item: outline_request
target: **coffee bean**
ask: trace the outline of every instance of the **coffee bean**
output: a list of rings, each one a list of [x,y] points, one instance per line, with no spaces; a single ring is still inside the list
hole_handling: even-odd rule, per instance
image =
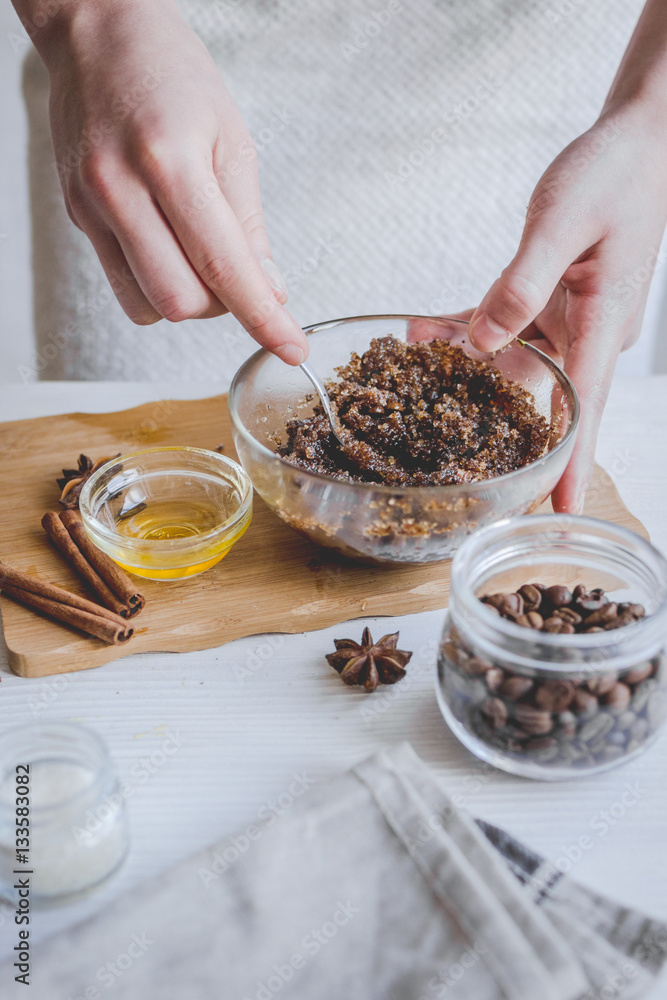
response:
[[[575,692],[572,705],[572,709],[578,716],[586,717],[594,715],[598,709],[598,701],[594,694],[579,687]]]
[[[576,601],[583,597],[587,593],[585,588],[583,584],[579,584],[575,586],[572,592],[573,601]]]
[[[630,710],[625,710],[616,718],[616,729],[625,731],[631,728],[636,720],[636,717],[634,712]]]
[[[508,715],[508,711],[504,702],[497,698],[489,698],[481,705],[481,710],[490,727],[494,729],[499,729],[503,727],[507,721]]]
[[[603,632],[604,630],[602,627],[598,626],[592,626],[594,627],[584,629],[583,632],[584,634],[589,633]]]
[[[535,695],[535,702],[538,707],[550,712],[560,712],[566,709],[571,703],[574,697],[575,691],[575,687],[572,682],[560,680],[547,680],[540,684],[537,689]]]
[[[637,719],[630,729],[629,734],[631,740],[642,741],[646,739],[649,731],[649,725],[647,719]]]
[[[587,616],[586,621],[587,628],[597,625],[604,627],[609,622],[616,618],[617,614],[617,605],[609,602]]]
[[[485,675],[485,679],[487,686],[490,691],[495,693],[501,686],[505,679],[505,672],[500,668],[494,667],[486,671]]]
[[[587,681],[587,687],[589,691],[598,696],[604,695],[611,691],[617,682],[618,676],[616,672],[595,676]]]
[[[552,617],[561,618],[561,620],[568,622],[573,625],[578,625],[583,621],[582,616],[575,611],[568,607],[556,608],[552,613]]]
[[[653,693],[656,689],[656,682],[655,678],[651,678],[636,686],[633,693],[631,701],[631,706],[636,714],[640,714],[646,707]]]
[[[482,600],[486,603],[495,607],[501,615],[514,617],[523,614],[524,608],[523,599],[519,593],[498,593],[485,596]]]
[[[616,683],[614,687],[608,692],[602,695],[600,700],[611,712],[622,712],[628,707],[631,697],[631,692],[629,687],[622,683]]]
[[[560,634],[572,634],[576,632],[574,625],[564,621],[560,618],[554,617],[550,617],[544,621],[542,631],[549,633]]]
[[[514,707],[514,716],[519,726],[526,732],[530,734],[541,735],[545,735],[550,732],[553,727],[551,716],[549,712],[542,711],[530,705],[519,703]]]
[[[598,755],[600,763],[609,763],[619,759],[624,753],[624,747],[613,745],[608,744],[602,748]]]
[[[572,600],[572,594],[567,587],[559,585],[549,586],[544,592],[543,599],[553,608],[559,608],[564,607],[570,604]]]
[[[599,713],[584,723],[579,732],[579,739],[585,743],[589,744],[605,736],[614,727],[614,721],[610,715]]]
[[[538,587],[527,583],[518,589],[518,594],[524,599],[524,612],[536,611],[539,609],[542,599],[542,593]]]
[[[493,665],[490,661],[478,656],[470,656],[464,664],[460,664],[466,673],[473,675],[480,675],[485,674],[489,669],[494,669]]]
[[[619,614],[630,613],[637,621],[645,616],[645,610],[642,605],[634,603],[620,603],[618,606],[618,610]]]
[[[594,766],[598,762],[591,752],[583,755],[578,759],[573,762],[573,766],[578,769],[588,769]]]
[[[563,711],[558,714],[557,719],[557,725],[559,734],[566,739],[570,739],[574,737],[576,730],[576,724],[577,720],[575,715],[570,711]]]
[[[518,616],[514,620],[517,625],[538,630],[542,629],[543,620],[540,614],[534,611],[530,611],[522,615]]]
[[[504,681],[497,690],[497,693],[506,699],[514,701],[523,697],[530,692],[533,687],[533,680],[519,675],[509,677]]]
[[[590,756],[587,748],[583,749],[582,746],[574,742],[562,744],[560,748],[560,756],[565,764],[574,764],[579,761]]]
[[[538,737],[536,738],[531,738],[527,743],[525,747],[526,752],[537,758],[541,762],[548,762],[556,758],[559,753],[559,747],[557,741],[550,737]]]
[[[652,661],[646,661],[627,671],[622,678],[623,683],[633,685],[640,683],[652,675],[653,671],[653,665]]]
[[[610,601],[602,589],[598,588],[582,595],[577,597],[575,601],[576,609],[585,616],[600,609]]]
[[[618,615],[604,626],[605,631],[613,630],[635,624],[637,620],[634,616],[626,612]]]
[[[597,755],[604,749],[607,744],[605,734],[603,734],[590,741],[587,744],[590,754]]]

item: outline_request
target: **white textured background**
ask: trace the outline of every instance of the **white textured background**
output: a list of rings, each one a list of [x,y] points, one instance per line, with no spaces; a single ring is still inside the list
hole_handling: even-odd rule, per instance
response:
[[[33,336],[32,332],[27,185],[25,159],[26,136],[25,119],[20,91],[20,72],[22,60],[29,46],[21,42],[22,30],[10,4],[6,1],[0,8],[0,130],[2,153],[0,160],[0,273],[0,382],[19,382],[36,377],[33,359]],[[269,222],[281,265],[290,275],[294,261],[302,261],[304,255],[311,253],[319,233],[317,215],[325,212],[330,193],[324,189],[324,178],[320,178],[320,187],[316,191],[305,182],[294,185],[294,197],[301,207],[313,203],[314,220],[308,220],[292,253],[289,235],[293,225],[276,184],[274,162],[286,159],[290,165],[291,177],[297,176],[303,162],[303,145],[305,140],[298,119],[292,134],[292,126],[272,144],[260,148]],[[348,67],[340,58],[339,78],[328,94],[321,80],[312,78],[314,98],[322,91],[324,100],[330,100],[329,110],[335,117],[340,109],[346,119],[351,118],[353,127],[361,138],[367,128],[373,132],[370,148],[378,150],[379,159],[392,165],[392,135],[398,125],[394,122],[389,129],[389,137],[379,129],[376,118],[368,118],[369,108],[360,97],[358,72],[364,65],[382,68],[382,48],[398,42],[409,50],[410,43],[398,16],[383,36],[353,59]],[[247,116],[251,131],[259,134],[264,120],[271,111],[271,102],[281,94],[289,92],[289,73],[285,74],[285,67],[292,64],[291,58],[283,60],[279,71],[259,58],[249,65],[234,66],[234,53],[223,53],[227,60],[234,93]],[[665,270],[664,265],[656,276],[650,298],[644,332],[638,345],[624,356],[619,366],[619,375],[639,375],[654,371],[667,371],[667,351],[665,343]],[[310,322],[358,310],[359,303],[350,292],[359,265],[354,265],[351,255],[348,276],[351,281],[345,282],[345,273],[338,277],[338,294],[326,285],[334,279],[318,273],[300,284],[292,274],[293,297],[297,318],[303,322]],[[568,31],[575,42],[581,35],[590,92],[587,99],[595,105],[607,84],[608,68],[595,65],[586,54],[586,32],[591,35],[591,25],[602,9],[605,26],[611,25],[611,41],[619,48],[619,37],[627,28],[627,16],[622,13],[625,4],[614,9],[600,8],[601,0],[590,0],[585,5],[577,6],[572,15],[558,29],[565,36]],[[373,308],[380,308],[385,301],[387,309],[396,306],[417,311],[442,311],[470,304],[467,300],[459,302],[447,284],[446,275],[451,273],[451,268],[444,268],[440,274],[436,269],[422,288],[416,280],[413,293],[395,301],[368,283],[368,300]],[[158,378],[177,377],[184,369],[180,361],[174,360],[173,371],[150,371],[151,359],[149,350],[146,371],[124,372],[120,363],[107,355],[98,365],[102,371],[97,371],[94,362],[85,359],[80,362],[80,371],[68,371],[67,378]],[[170,349],[188,339],[217,365],[219,354],[219,334],[209,342],[201,324],[191,324],[192,328],[170,333],[168,324],[160,324],[164,331],[154,328],[140,336],[140,340],[152,342],[154,337],[164,336]],[[567,65],[563,64],[561,76],[553,69],[555,63],[547,61],[547,71],[553,74],[546,82],[551,88],[562,79],[563,92],[558,98],[567,110],[580,100],[586,105],[586,94],[574,91],[568,75]],[[415,124],[411,131],[407,124],[410,120],[410,107],[400,107],[400,117],[410,136],[417,128],[416,136],[421,136],[418,106],[421,99],[419,88],[411,90],[410,79],[405,80],[406,94],[412,93],[415,107]],[[252,2],[230,4],[226,16],[231,19],[229,27],[234,29],[252,19]],[[286,15],[292,18],[291,33],[301,31],[305,37],[296,39],[297,48],[312,50],[312,42],[304,35],[313,25],[300,24],[297,9]],[[419,222],[420,181],[414,179],[401,194],[402,200],[415,198],[415,221]],[[352,20],[361,24],[370,9],[364,0],[348,0],[343,6],[347,11],[356,9],[360,17]],[[400,246],[388,256],[392,268],[397,271],[391,282],[401,274]],[[233,369],[246,351],[243,343],[237,344],[232,336],[231,345],[238,355],[228,358]],[[194,365],[186,377],[201,378],[211,374],[203,361],[199,370]],[[357,196],[364,202],[367,179],[361,170]],[[493,268],[502,266],[502,259],[511,253],[511,240],[494,261]],[[327,308],[318,312],[311,300],[310,288],[315,292],[315,302],[322,295]],[[492,115],[488,124],[490,144],[496,140],[497,123]],[[267,81],[273,72],[276,77],[277,94],[267,93]],[[330,141],[320,125],[320,132],[311,137],[316,144]],[[294,73],[310,72],[310,64],[294,62]],[[186,10],[195,10],[202,5],[199,0],[183,0]],[[606,35],[600,39],[600,61],[604,61],[608,39]],[[578,127],[584,127],[591,115],[587,106],[583,112],[577,112],[582,120]],[[339,262],[325,262],[333,271],[342,266],[344,271],[343,253]],[[614,17],[623,19],[623,28],[614,34]],[[404,152],[411,147],[404,137],[397,147]],[[433,162],[423,173],[424,183],[428,183],[427,175],[433,174]],[[349,87],[355,92],[354,108],[350,108]],[[508,91],[507,100],[500,94],[498,99],[511,102],[516,96]],[[529,44],[513,37],[512,44],[520,47]],[[471,220],[472,225],[484,226],[484,219]],[[539,28],[544,22],[543,11],[536,23]],[[535,140],[536,147],[542,142],[538,129]],[[364,224],[356,230],[361,237],[366,229]],[[439,259],[440,249],[434,250],[434,263]],[[244,93],[243,82],[246,78],[250,82]],[[63,293],[66,300],[71,297],[66,288]],[[637,0],[633,0],[629,7],[638,7]],[[568,59],[572,60],[577,53],[570,52]],[[71,307],[75,312],[78,304],[71,302]],[[349,241],[352,235],[348,231],[345,238]],[[365,162],[366,174],[371,167]],[[67,283],[64,275],[61,287]],[[475,293],[480,291],[473,282]],[[84,337],[83,348],[85,354],[86,342]],[[340,37],[347,38],[344,30]],[[346,15],[341,8],[341,18]],[[120,353],[114,346],[112,352]],[[490,281],[494,275],[486,276]],[[536,148],[537,160],[540,154]],[[50,377],[64,377],[57,374]]]

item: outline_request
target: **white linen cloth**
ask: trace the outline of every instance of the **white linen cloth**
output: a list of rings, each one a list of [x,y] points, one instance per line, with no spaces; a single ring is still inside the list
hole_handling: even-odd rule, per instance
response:
[[[295,1000],[422,1000],[445,996],[461,1000],[599,1000],[610,996],[630,1000],[643,996],[665,958],[667,927],[578,885],[499,830],[476,822],[457,809],[407,743],[376,754],[348,772],[312,788],[274,821],[252,826],[177,865],[171,872],[135,889],[97,917],[46,942],[32,956],[31,1000],[109,997],[115,1000],[268,1000],[279,992]],[[8,996],[22,996],[7,965],[0,967],[0,982],[16,987]]]
[[[258,149],[264,205],[276,261],[287,281],[292,312],[301,324],[372,312],[446,313],[475,304],[510,259],[518,241],[528,198],[539,176],[557,153],[595,120],[642,6],[642,0],[475,0],[469,4],[458,0],[379,0],[375,5],[355,0],[182,0],[183,13],[210,49],[243,114]],[[69,221],[62,203],[47,122],[48,80],[34,52],[26,61],[24,84],[30,127],[30,163],[38,377],[52,379],[220,380],[222,389],[255,345],[232,318],[135,328],[119,308],[87,239]]]

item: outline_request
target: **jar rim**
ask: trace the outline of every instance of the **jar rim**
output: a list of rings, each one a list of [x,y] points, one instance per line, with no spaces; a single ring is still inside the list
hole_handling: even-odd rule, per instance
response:
[[[52,755],[58,752],[57,743],[63,740],[63,749],[72,749],[75,741],[79,741],[84,749],[92,751],[91,755],[85,758],[81,756],[80,765],[87,765],[93,775],[93,780],[66,797],[46,805],[30,804],[31,814],[44,817],[53,811],[71,807],[81,799],[95,795],[106,785],[111,776],[111,759],[106,745],[97,732],[79,723],[69,722],[41,722],[14,727],[4,731],[0,737],[0,770],[4,769],[8,756],[16,759],[15,767],[19,765],[18,755],[22,752],[26,755],[39,751],[39,760],[48,759],[44,750],[48,741],[52,742],[53,749],[49,751]],[[34,762],[26,759],[25,763],[31,764]],[[69,747],[66,746],[65,741],[69,741]],[[40,746],[43,740],[44,747]]]
[[[667,559],[649,542],[631,530],[601,519],[569,514],[538,514],[504,519],[482,528],[469,537],[457,551],[452,562],[450,608],[455,623],[474,622],[475,644],[492,654],[500,647],[519,666],[562,673],[584,671],[593,675],[629,665],[655,654],[664,643],[667,632]],[[653,577],[658,606],[646,617],[621,629],[587,634],[566,635],[540,632],[522,627],[500,616],[484,605],[477,596],[475,582],[481,582],[484,573],[501,566],[504,552],[508,555],[510,539],[531,536],[541,540],[545,552],[579,540],[582,552],[595,550],[596,544],[602,555],[604,541],[615,544],[618,558],[622,552]],[[582,660],[576,662],[562,655],[577,650]],[[502,542],[507,541],[507,549],[503,549]]]

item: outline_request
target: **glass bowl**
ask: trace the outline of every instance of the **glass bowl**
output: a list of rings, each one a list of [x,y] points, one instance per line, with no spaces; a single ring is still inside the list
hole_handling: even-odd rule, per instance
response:
[[[440,646],[436,691],[442,714],[455,735],[475,755],[501,769],[527,777],[554,780],[604,771],[641,753],[658,734],[667,717],[667,560],[645,540],[627,529],[597,519],[567,515],[540,515],[528,518],[512,518],[487,527],[466,541],[453,558],[449,607]],[[602,631],[567,634],[540,631],[514,623],[478,599],[487,594],[512,594],[525,584],[552,586],[566,588],[570,595],[579,584],[589,591],[602,587],[609,599],[607,629],[601,621],[592,623]],[[646,616],[617,628],[613,617],[623,611],[619,604],[642,605]],[[549,598],[541,597],[535,611],[551,615]],[[593,616],[589,606],[580,612],[584,623]]]
[[[184,447],[163,447],[132,453],[106,463],[85,483],[79,503],[83,524],[92,542],[126,570],[138,576],[158,580],[178,580],[199,574],[218,563],[247,529],[252,517],[252,483],[241,466],[223,455],[203,449]]]
[[[348,362],[353,351],[361,355],[375,338],[391,335],[404,342],[443,338],[460,346],[467,354],[486,363],[534,394],[536,407],[551,427],[547,451],[536,461],[512,473],[470,484],[421,487],[398,487],[342,481],[296,467],[275,453],[276,441],[284,439],[286,422],[292,417],[309,415],[316,404],[310,382],[299,368],[288,366],[264,349],[253,354],[238,371],[230,389],[229,404],[237,453],[259,494],[288,525],[317,543],[364,562],[399,564],[425,563],[449,559],[467,535],[486,524],[506,516],[534,511],[552,491],[565,469],[573,449],[579,409],[576,391],[567,376],[544,353],[519,341],[492,357],[476,351],[467,339],[467,322],[458,319],[387,315],[342,319],[306,328],[310,346],[309,362],[322,379],[335,379],[335,369]]]

